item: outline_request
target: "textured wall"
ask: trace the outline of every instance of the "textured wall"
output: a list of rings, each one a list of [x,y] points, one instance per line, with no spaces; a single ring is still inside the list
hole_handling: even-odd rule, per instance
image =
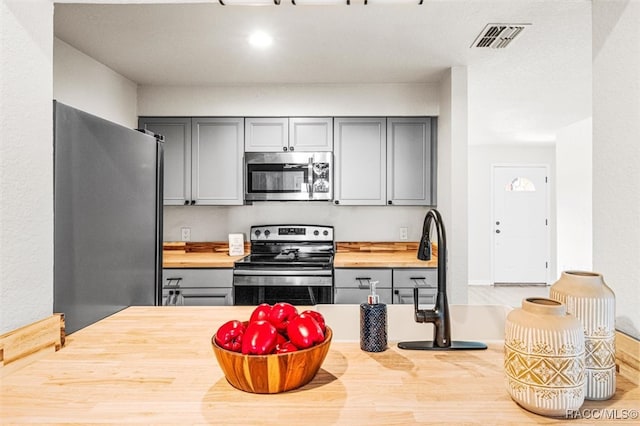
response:
[[[53,6],[51,0],[2,0],[0,4],[0,114],[0,334],[52,315],[53,297],[53,201],[52,192],[53,172],[52,149],[52,80]]]
[[[640,296],[640,180],[640,57],[640,1],[594,0],[593,5],[593,220],[594,269],[604,275],[605,280],[616,294],[617,309],[616,328],[640,340],[640,311],[637,304]]]

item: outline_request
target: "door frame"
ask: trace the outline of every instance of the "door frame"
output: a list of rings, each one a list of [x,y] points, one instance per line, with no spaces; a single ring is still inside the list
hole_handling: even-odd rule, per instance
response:
[[[546,276],[545,282],[548,286],[550,283],[551,259],[551,220],[550,216],[551,208],[551,192],[550,187],[551,181],[549,173],[551,165],[543,163],[534,163],[530,164],[522,163],[491,163],[490,195],[491,222],[489,223],[491,235],[491,277],[490,285],[494,285],[495,281],[495,238],[494,225],[496,221],[495,214],[495,170],[500,167],[525,168],[534,168],[539,167],[545,169],[547,188],[546,186],[545,212],[547,220],[545,249],[547,261]]]

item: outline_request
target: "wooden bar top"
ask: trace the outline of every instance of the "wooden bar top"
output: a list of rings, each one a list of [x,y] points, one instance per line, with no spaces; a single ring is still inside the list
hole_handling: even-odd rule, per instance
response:
[[[513,402],[505,390],[503,375],[503,346],[501,341],[488,342],[490,349],[483,351],[424,352],[399,350],[393,341],[385,352],[377,353],[362,352],[357,341],[333,341],[328,355],[315,379],[300,389],[281,394],[269,395],[250,394],[232,388],[224,378],[210,346],[210,337],[220,325],[230,319],[247,319],[253,307],[131,307],[68,336],[65,347],[3,377],[0,386],[0,418],[3,423],[60,423],[231,424],[324,425],[452,423],[457,424],[560,424],[562,420],[547,418],[526,411]],[[582,409],[635,413],[640,407],[640,392],[636,386],[619,375],[616,395],[609,401],[586,401]],[[608,422],[583,419],[570,424],[604,424]],[[328,324],[338,330],[340,323]]]

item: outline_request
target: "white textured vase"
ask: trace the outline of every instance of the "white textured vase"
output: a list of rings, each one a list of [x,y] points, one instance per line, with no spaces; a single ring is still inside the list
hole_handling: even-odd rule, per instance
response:
[[[584,346],[584,335],[580,321],[572,315],[567,315],[565,305],[555,300],[544,298],[528,298],[523,300],[522,308],[513,310],[508,314],[505,325],[504,366],[507,390],[513,400],[526,409],[535,413],[547,416],[566,416],[570,410],[578,410],[584,402],[585,381]]]
[[[591,400],[605,400],[610,398],[614,395],[616,388],[615,351],[615,296],[613,292],[605,283],[602,275],[598,273],[581,271],[564,271],[557,282],[550,287],[550,297],[565,304],[568,312],[576,316],[582,323],[585,335],[586,392],[585,398]]]

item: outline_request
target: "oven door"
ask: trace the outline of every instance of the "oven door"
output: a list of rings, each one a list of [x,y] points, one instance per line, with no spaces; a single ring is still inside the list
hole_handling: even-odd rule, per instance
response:
[[[294,200],[332,200],[331,173],[331,153],[245,153],[245,201],[264,201],[273,200],[277,201]]]
[[[233,294],[234,305],[257,305],[261,303],[267,303],[272,304],[280,302],[285,302],[300,306],[312,306],[318,304],[328,304],[333,303],[333,275],[331,270],[303,271],[259,270],[243,270],[234,272],[233,285]]]

